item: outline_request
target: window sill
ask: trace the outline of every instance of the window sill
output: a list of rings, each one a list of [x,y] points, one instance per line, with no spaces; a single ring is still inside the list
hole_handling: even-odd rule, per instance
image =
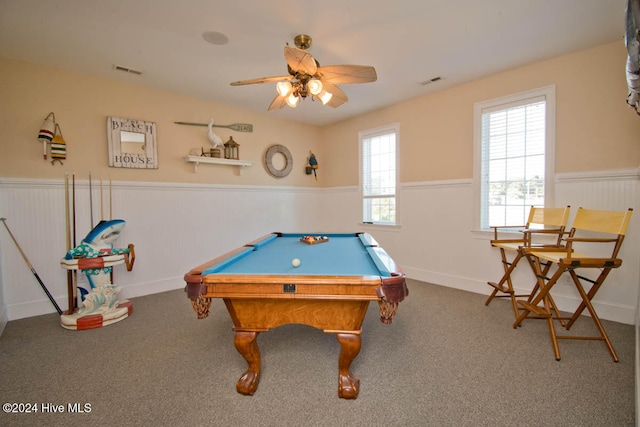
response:
[[[390,231],[400,231],[401,226],[398,224],[391,224],[375,223],[361,222],[357,224],[359,225],[359,226],[364,228],[381,230]]]
[[[492,240],[494,237],[494,232],[492,231],[478,229],[474,229],[470,231],[475,239],[486,240]],[[506,236],[511,236],[512,234],[514,238],[523,234],[521,233],[504,231],[499,234]]]

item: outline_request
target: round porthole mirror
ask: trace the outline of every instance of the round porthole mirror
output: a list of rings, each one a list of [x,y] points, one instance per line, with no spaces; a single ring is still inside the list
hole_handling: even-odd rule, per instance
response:
[[[270,175],[276,178],[286,177],[291,171],[293,166],[292,157],[290,151],[283,145],[276,144],[269,147],[265,154],[264,160],[265,166]]]

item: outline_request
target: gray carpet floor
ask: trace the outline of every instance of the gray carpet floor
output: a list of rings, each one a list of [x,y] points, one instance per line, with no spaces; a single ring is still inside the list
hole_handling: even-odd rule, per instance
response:
[[[253,397],[236,394],[235,383],[247,365],[233,345],[232,323],[221,300],[214,300],[210,318],[198,321],[182,289],[133,299],[133,315],[120,323],[88,331],[70,331],[60,328],[58,315],[46,315],[9,322],[0,340],[0,400],[4,403],[36,403],[39,413],[0,413],[0,425],[95,426],[129,425],[262,426],[366,426],[399,425],[426,426],[631,426],[635,424],[634,326],[604,321],[621,361],[614,364],[603,342],[561,340],[562,360],[554,359],[546,322],[528,319],[520,329],[512,329],[513,315],[509,301],[499,299],[484,307],[485,296],[409,280],[410,295],[401,305],[392,325],[379,323],[377,303],[371,304],[363,328],[362,350],[352,365],[352,372],[360,378],[361,388],[358,400],[344,400],[337,397],[337,363],[340,347],[334,336],[303,325],[285,325],[258,336],[263,368],[260,385]],[[592,320],[583,316],[570,333],[593,333]],[[64,413],[41,412],[43,403],[51,410],[62,404]],[[83,413],[69,413],[69,404],[84,409]]]

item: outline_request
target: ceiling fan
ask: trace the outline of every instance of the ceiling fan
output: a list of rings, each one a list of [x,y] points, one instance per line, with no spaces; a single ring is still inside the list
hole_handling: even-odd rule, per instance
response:
[[[300,99],[305,99],[308,95],[314,100],[319,100],[324,104],[335,108],[349,101],[347,96],[336,84],[352,84],[374,82],[378,79],[374,66],[344,65],[321,66],[306,49],[312,45],[312,37],[302,34],[294,38],[295,47],[285,46],[284,53],[288,68],[289,75],[268,77],[232,82],[231,86],[236,86],[272,82],[277,82],[276,88],[278,93],[267,109],[270,111],[280,109],[287,105],[295,108]]]

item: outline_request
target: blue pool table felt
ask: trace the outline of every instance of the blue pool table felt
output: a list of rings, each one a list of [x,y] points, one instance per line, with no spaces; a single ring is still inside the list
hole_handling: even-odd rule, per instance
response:
[[[380,257],[379,249],[371,247],[357,235],[351,234],[323,234],[329,238],[328,242],[309,244],[299,241],[306,234],[283,234],[281,238],[274,234],[269,236],[252,246],[248,246],[233,256],[225,259],[211,266],[202,272],[202,276],[212,274],[265,274],[282,275],[365,276],[369,275],[382,276],[389,276],[390,274],[384,262]],[[300,267],[293,267],[292,261],[295,257],[300,260]]]

